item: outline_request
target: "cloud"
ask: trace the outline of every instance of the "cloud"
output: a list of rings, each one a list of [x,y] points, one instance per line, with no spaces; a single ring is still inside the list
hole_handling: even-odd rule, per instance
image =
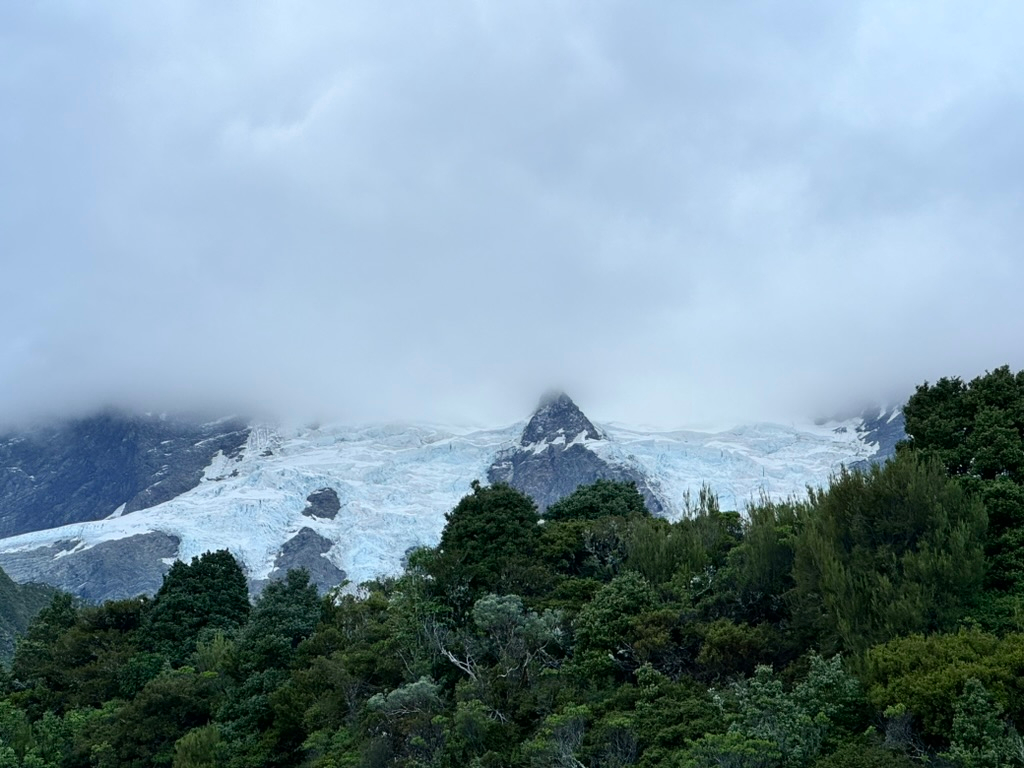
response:
[[[455,2],[437,4],[289,3],[38,4],[0,9],[1,146],[0,215],[4,271],[0,293],[0,420],[119,402],[151,409],[200,405],[348,419],[433,418],[492,421],[520,419],[551,384],[567,387],[594,418],[676,424],[839,411],[866,400],[903,397],[922,380],[1024,364],[1017,294],[1024,268],[1015,251],[1022,234],[1021,52],[1011,33],[1024,13],[1008,2],[976,9],[940,2],[925,13],[880,2],[639,7],[611,0],[594,4]]]

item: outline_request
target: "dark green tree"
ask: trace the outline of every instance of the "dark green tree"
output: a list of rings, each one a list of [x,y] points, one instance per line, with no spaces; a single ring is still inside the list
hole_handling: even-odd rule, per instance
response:
[[[986,518],[985,508],[945,474],[938,462],[919,459],[913,452],[904,451],[891,461],[866,471],[844,471],[832,478],[828,490],[812,491],[806,519],[796,543],[794,571],[797,618],[813,627],[826,651],[845,650],[860,653],[875,644],[909,632],[937,631],[950,628],[966,613],[981,585],[984,567],[983,547]]]
[[[108,707],[102,722],[94,735],[93,764],[101,768],[149,768],[162,765],[171,766],[175,753],[175,743],[191,730],[208,725],[220,692],[215,675],[198,674],[188,667],[166,673],[150,681],[132,700],[121,705]]]
[[[1004,366],[965,383],[958,378],[942,378],[932,386],[926,383],[919,386],[904,408],[908,439],[902,449],[911,449],[940,461],[950,474],[957,477],[968,491],[981,497],[989,511],[989,526],[986,543],[988,562],[986,585],[991,592],[1016,595],[1016,601],[996,597],[994,609],[986,612],[986,623],[999,623],[998,615],[1018,610],[1024,594],[1024,371],[1015,374]]]
[[[1014,375],[1006,365],[966,383],[958,378],[943,378],[931,386],[927,382],[919,386],[904,408],[908,446],[927,456],[936,456],[951,474],[981,480],[991,480],[1005,475],[1018,484],[1024,483],[1024,370]]]
[[[487,488],[474,481],[472,494],[465,496],[447,516],[439,547],[439,561],[433,566],[450,586],[459,581],[468,588],[467,597],[504,589],[514,590],[521,575],[532,567],[540,533],[536,506],[529,497],[505,484],[497,484]]]
[[[860,739],[845,742],[834,752],[829,756],[821,758],[814,764],[814,768],[914,768],[919,765],[901,753],[864,740]]]
[[[175,664],[182,664],[195,651],[197,644],[202,637],[220,632],[233,633],[246,621],[250,608],[247,583],[242,568],[227,549],[195,556],[189,566],[178,560],[172,565],[155,597],[144,623],[143,634],[150,650],[166,655]]]
[[[22,704],[36,717],[46,709],[60,713],[78,706],[98,706],[113,697],[131,693],[160,671],[163,661],[146,665],[137,660],[138,630],[148,601],[143,598],[107,602],[99,606],[86,606],[77,610],[70,596],[60,594],[39,616],[19,645],[12,666],[12,683]]]
[[[225,723],[223,734],[232,754],[230,765],[242,767],[293,765],[306,734],[301,721],[302,711],[294,702],[304,699],[297,695],[292,685],[290,669],[295,661],[299,645],[313,634],[321,615],[321,600],[306,570],[289,570],[286,578],[270,582],[259,597],[235,643],[233,673],[238,685],[230,691],[218,717]]]
[[[646,507],[642,496],[637,489],[635,482],[622,482],[600,479],[592,484],[581,486],[573,493],[548,507],[544,515],[545,520],[595,520],[607,516],[630,517],[651,515]]]
[[[29,625],[25,634],[18,642],[11,666],[11,673],[17,688],[25,689],[32,687],[51,688],[62,675],[65,664],[57,658],[55,646],[59,638],[76,624],[78,619],[78,610],[73,596],[67,593],[57,593]]]
[[[974,629],[962,629],[955,633],[900,637],[870,649],[867,654],[864,675],[870,701],[879,711],[900,707],[927,741],[934,745],[942,745],[952,734],[957,700],[964,693],[968,679],[977,679],[1014,722],[1024,724],[1024,634],[1010,634],[1000,637]]]

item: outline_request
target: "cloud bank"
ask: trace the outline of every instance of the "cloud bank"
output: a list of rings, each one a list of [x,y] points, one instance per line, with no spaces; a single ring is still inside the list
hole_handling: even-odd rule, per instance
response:
[[[879,2],[652,5],[617,2],[478,2],[443,3],[11,3],[0,9],[0,421],[119,403],[153,410],[197,405],[349,420],[417,418],[508,421],[524,417],[544,389],[564,386],[594,418],[673,425],[834,412],[868,401],[904,397],[918,383],[945,375],[973,376],[1002,364],[1024,368],[1023,258],[1024,150],[1020,142],[1024,55],[1014,33],[1024,18],[1018,3],[931,4],[926,11]]]

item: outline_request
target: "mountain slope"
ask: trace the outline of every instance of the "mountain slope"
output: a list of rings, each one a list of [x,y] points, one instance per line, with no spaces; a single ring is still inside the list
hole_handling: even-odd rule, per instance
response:
[[[198,424],[184,419],[133,415],[110,410],[92,416],[0,437],[0,537],[104,518],[120,508],[125,514],[157,505],[195,488],[215,453],[234,455],[245,445],[249,430],[244,423],[232,419]]]
[[[409,548],[437,544],[447,514],[477,479],[505,480],[536,496],[542,507],[597,477],[635,480],[654,510],[671,518],[683,512],[685,496],[707,482],[720,496],[724,508],[740,508],[763,492],[775,498],[804,493],[807,484],[822,484],[840,465],[877,459],[880,446],[861,417],[838,424],[794,426],[753,425],[717,433],[690,431],[651,432],[615,425],[595,425],[565,396],[546,400],[528,422],[495,429],[472,429],[426,425],[328,426],[290,429],[256,426],[246,429],[244,446],[231,448],[238,431],[211,455],[193,487],[146,508],[129,513],[124,495],[96,494],[92,507],[84,501],[87,487],[109,487],[111,479],[88,478],[78,488],[81,520],[43,530],[29,530],[0,540],[0,564],[16,581],[43,580],[94,600],[154,591],[175,557],[186,560],[205,551],[228,547],[243,562],[254,588],[297,564],[308,567],[323,589],[346,577],[356,583],[381,574],[397,573]],[[0,496],[0,510],[16,519],[42,501],[16,494]],[[25,472],[21,466],[6,466],[7,473]]]
[[[49,603],[55,592],[51,587],[35,583],[18,585],[0,568],[0,662],[6,662],[11,658],[18,637],[24,633],[31,621],[39,611]]]

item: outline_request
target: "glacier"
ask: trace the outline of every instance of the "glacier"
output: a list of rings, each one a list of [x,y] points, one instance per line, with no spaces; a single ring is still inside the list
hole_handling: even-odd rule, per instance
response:
[[[295,427],[256,425],[251,428],[245,448],[232,458],[219,452],[207,466],[197,487],[155,506],[124,515],[123,504],[103,519],[21,534],[0,540],[0,554],[32,551],[58,542],[75,554],[103,543],[158,531],[179,539],[177,558],[185,560],[209,550],[229,548],[244,565],[251,580],[265,579],[272,570],[283,543],[306,527],[335,543],[323,556],[346,573],[352,584],[399,572],[410,548],[437,545],[447,514],[470,489],[471,481],[484,479],[495,456],[517,443],[526,421],[496,428],[420,424],[330,425]],[[723,509],[742,509],[762,495],[775,499],[804,496],[808,486],[824,485],[838,468],[862,463],[878,455],[879,447],[864,430],[863,417],[821,424],[756,424],[720,431],[679,430],[653,431],[614,423],[597,425],[603,439],[586,441],[586,447],[611,464],[638,470],[648,478],[668,518],[677,518],[685,512],[684,499],[706,484],[718,495]],[[334,519],[304,516],[308,495],[324,487],[336,490],[341,507]]]

